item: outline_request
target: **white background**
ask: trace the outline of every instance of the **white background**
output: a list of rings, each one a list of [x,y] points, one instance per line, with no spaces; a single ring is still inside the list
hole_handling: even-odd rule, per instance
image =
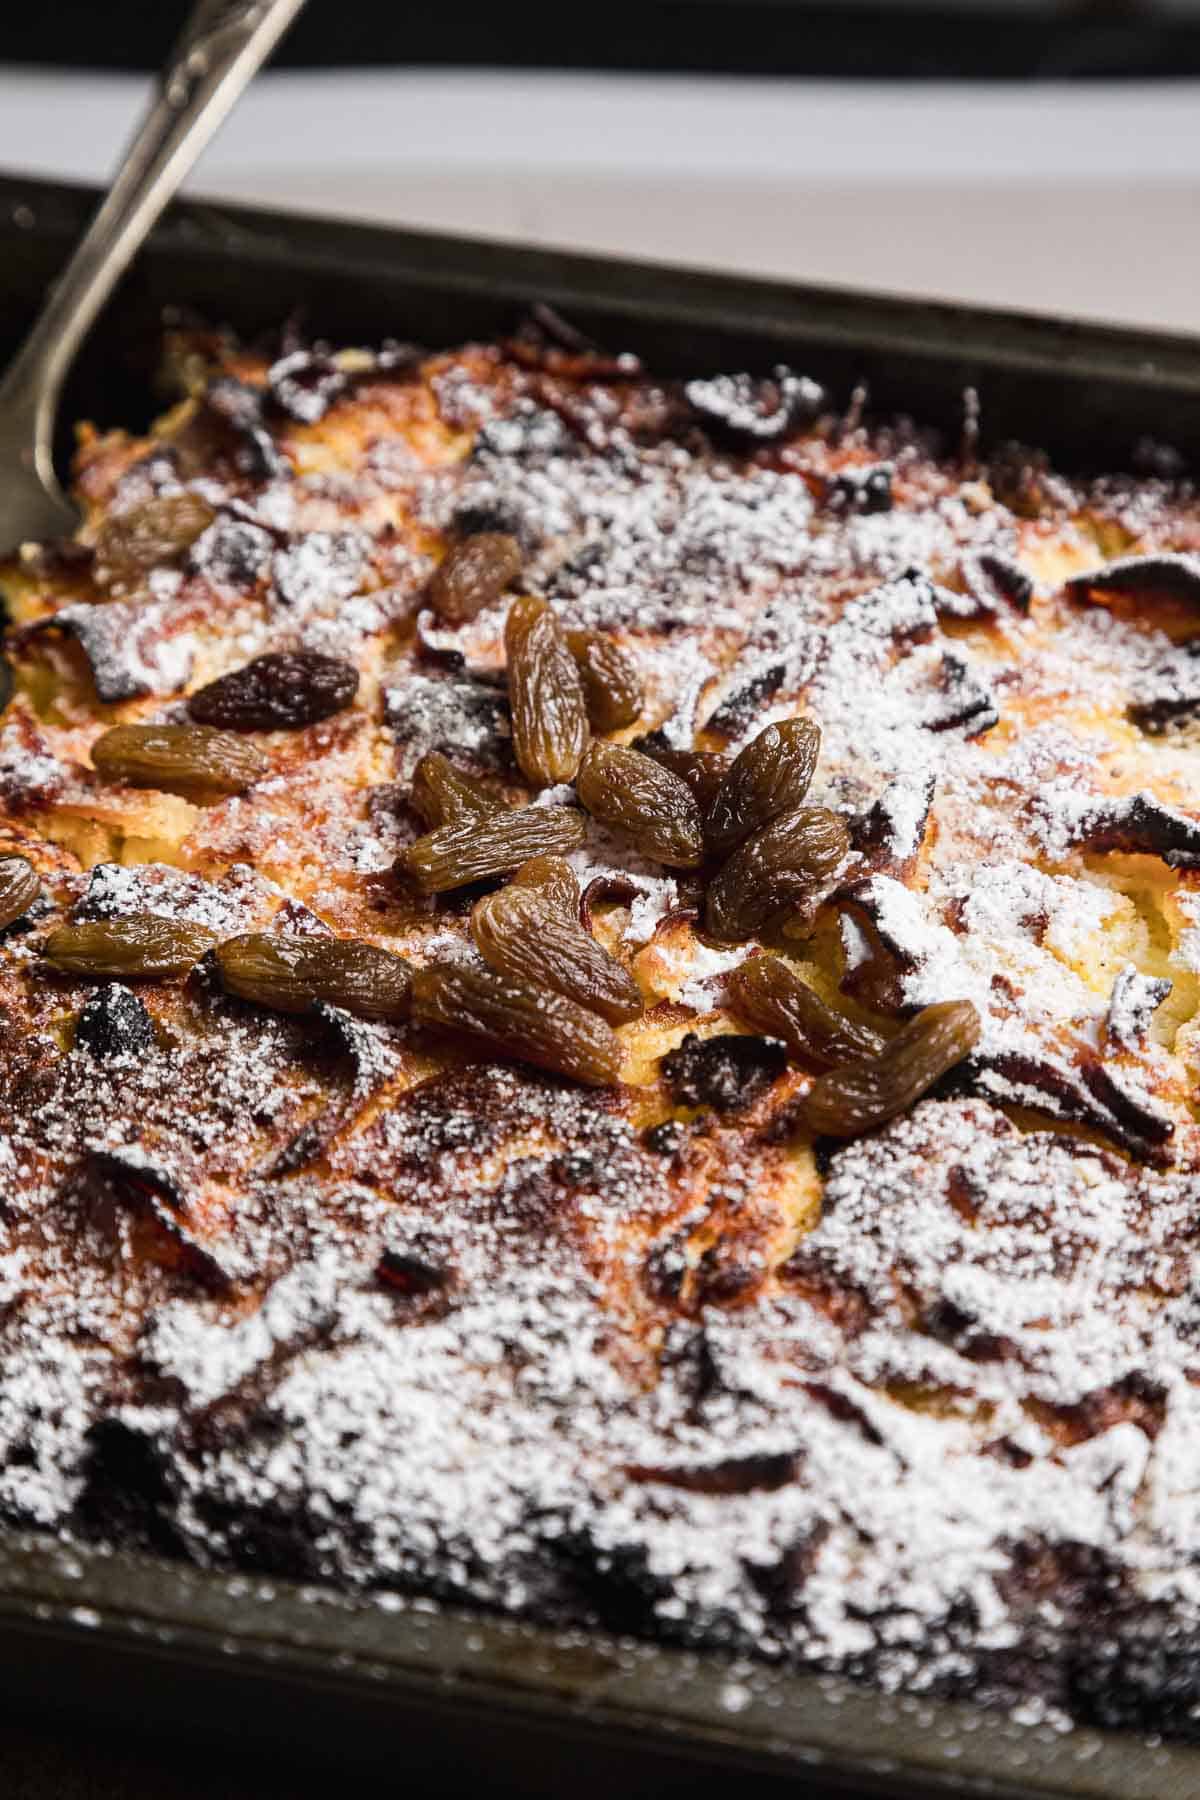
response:
[[[1200,84],[885,84],[478,72],[269,73],[251,91],[190,182],[193,191],[459,231],[729,268],[1200,330]],[[135,77],[49,74],[0,67],[0,167],[101,181],[110,170],[138,112],[145,85]]]

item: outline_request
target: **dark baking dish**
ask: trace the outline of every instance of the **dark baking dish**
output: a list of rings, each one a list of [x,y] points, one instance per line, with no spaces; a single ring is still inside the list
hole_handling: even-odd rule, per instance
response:
[[[407,1760],[440,1747],[444,1764],[504,1760],[525,1789],[555,1790],[582,1734],[590,1738],[586,1786],[606,1780],[606,1754],[670,1750],[676,1780],[700,1758],[794,1771],[805,1763],[886,1792],[927,1792],[938,1786],[998,1793],[1159,1794],[1196,1791],[1197,1757],[1079,1733],[1060,1740],[998,1718],[637,1647],[299,1592],[9,1539],[0,1556],[0,1603],[10,1627],[3,1644],[11,1694],[36,1692],[117,1718],[142,1718],[152,1695],[157,1722],[322,1738],[334,1717],[355,1717],[354,1748],[387,1748],[402,1728]],[[127,419],[142,407],[139,358],[153,342],[163,306],[180,303],[252,334],[302,304],[308,329],[353,341],[401,333],[437,343],[502,331],[529,300],[550,301],[603,339],[635,347],[672,374],[791,360],[844,391],[864,377],[881,411],[911,410],[953,432],[961,429],[963,387],[979,391],[986,438],[1037,437],[1067,465],[1127,463],[1137,439],[1165,435],[1187,455],[1200,437],[1199,385],[1190,344],[1056,323],[690,275],[195,206],[171,216],[88,350],[64,415]],[[0,300],[0,335],[16,332],[82,221],[87,195],[0,182],[0,234],[10,240],[9,281]],[[468,1746],[445,1725],[466,1707],[473,1725]]]

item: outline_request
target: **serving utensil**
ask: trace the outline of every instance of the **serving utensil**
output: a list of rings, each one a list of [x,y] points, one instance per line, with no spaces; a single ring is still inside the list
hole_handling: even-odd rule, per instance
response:
[[[46,299],[38,320],[0,382],[0,554],[25,540],[61,536],[75,529],[79,516],[57,480],[53,464],[54,427],[61,389],[77,350],[114,287],[163,210],[246,87],[304,4],[304,0],[198,0],[159,78],[153,98],[106,197]]]

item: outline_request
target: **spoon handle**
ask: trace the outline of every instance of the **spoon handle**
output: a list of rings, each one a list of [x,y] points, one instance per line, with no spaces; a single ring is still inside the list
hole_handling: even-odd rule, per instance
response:
[[[22,419],[40,478],[53,494],[56,490],[50,456],[53,423],[62,383],[80,343],[151,228],[244,89],[300,9],[305,0],[198,0],[157,84],[154,97],[107,196],[49,294],[40,317],[0,383],[0,400],[10,431]]]

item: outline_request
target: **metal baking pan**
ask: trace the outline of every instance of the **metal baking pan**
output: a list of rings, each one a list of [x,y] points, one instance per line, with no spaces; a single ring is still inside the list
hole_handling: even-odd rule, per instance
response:
[[[264,1580],[236,1577],[0,1531],[0,1690],[7,1703],[119,1727],[219,1738],[395,1771],[394,1785],[468,1782],[525,1794],[683,1794],[754,1775],[764,1791],[930,1796],[943,1793],[1112,1800],[1193,1800],[1200,1792],[1200,1751],[1013,1720],[1000,1714],[647,1645]],[[307,329],[349,342],[406,337],[437,345],[507,330],[531,300],[547,301],[611,346],[635,349],[664,374],[793,364],[845,393],[866,379],[874,410],[906,413],[958,434],[966,385],[978,390],[985,443],[1011,437],[1046,446],[1066,467],[1128,466],[1135,443],[1149,436],[1200,462],[1200,341],[886,297],[753,281],[192,202],[170,212],[97,328],[75,374],[63,414],[115,424],[150,415],[149,360],[165,307],[183,308],[252,335],[299,311]],[[0,175],[0,356],[7,356],[96,199],[90,191]]]

